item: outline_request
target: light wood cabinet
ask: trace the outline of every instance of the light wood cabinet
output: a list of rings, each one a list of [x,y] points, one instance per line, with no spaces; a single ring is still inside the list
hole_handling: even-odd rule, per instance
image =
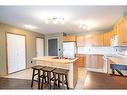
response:
[[[85,67],[85,56],[81,54],[77,54],[76,57],[78,58],[77,63],[78,63],[78,67]]]
[[[112,37],[118,34],[118,25],[117,25],[113,27],[112,33]]]
[[[77,46],[103,46],[103,34],[90,34],[82,36],[77,36]]]
[[[120,24],[119,22],[117,26],[118,30],[117,31],[118,35],[118,39],[119,45],[127,45],[127,18],[123,18],[125,19],[121,20]]]
[[[101,34],[95,34],[91,35],[92,36],[88,39],[90,40],[91,38],[91,46],[103,46],[103,35]]]
[[[95,46],[103,46],[103,34],[97,34],[96,37],[96,42]]]
[[[86,68],[92,68],[99,69],[103,69],[104,60],[103,59],[103,55],[86,55]]]
[[[64,42],[69,42],[76,41],[76,36],[74,35],[66,35],[68,36],[64,36],[63,39]]]
[[[85,37],[83,36],[77,36],[77,46],[79,47],[81,47],[85,46]]]
[[[97,68],[99,69],[103,69],[104,63],[103,55],[97,55],[98,59],[97,57],[98,61]]]
[[[103,35],[103,46],[110,46],[111,44],[111,40],[113,32],[105,32]]]

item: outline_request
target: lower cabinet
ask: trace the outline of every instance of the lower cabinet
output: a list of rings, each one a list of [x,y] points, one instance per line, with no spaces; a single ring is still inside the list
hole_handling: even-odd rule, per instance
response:
[[[104,60],[103,59],[103,55],[86,55],[86,68],[90,68],[103,69]]]
[[[85,61],[86,63],[85,56],[86,55],[81,54],[77,54],[76,57],[78,58],[77,63],[78,63],[78,67],[85,67]]]

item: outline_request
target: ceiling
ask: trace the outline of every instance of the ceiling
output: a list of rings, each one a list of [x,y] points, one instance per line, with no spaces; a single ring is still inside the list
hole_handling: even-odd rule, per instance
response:
[[[63,32],[68,33],[76,33],[81,32],[83,33],[88,32],[101,31],[105,31],[111,29],[115,22],[121,17],[122,17],[127,8],[126,6],[0,6],[0,22],[12,25],[18,27],[26,29],[24,26],[24,25],[29,24],[27,25],[32,25],[38,28],[34,29],[31,30],[33,31],[45,34],[59,33]],[[65,24],[51,24],[53,23],[47,24],[45,22],[45,18],[50,16],[63,17],[65,22]],[[89,28],[87,29],[83,29],[79,28],[79,23],[81,23],[81,22],[85,23]]]

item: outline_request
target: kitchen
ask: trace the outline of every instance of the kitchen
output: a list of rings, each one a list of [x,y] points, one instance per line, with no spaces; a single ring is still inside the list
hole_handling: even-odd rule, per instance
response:
[[[0,11],[4,14],[0,16],[0,42],[1,40],[0,55],[1,67],[0,76],[9,79],[27,79],[31,80],[32,75],[32,71],[31,67],[38,65],[47,66],[55,68],[63,68],[69,70],[68,75],[68,82],[69,88],[73,89],[77,88],[78,89],[91,89],[95,88],[96,89],[95,85],[89,86],[84,87],[87,83],[89,75],[99,74],[98,77],[102,74],[107,77],[106,74],[111,75],[113,78],[117,76],[119,77],[123,76],[122,80],[126,77],[127,49],[127,31],[126,33],[127,27],[127,16],[126,7],[113,7],[109,6],[105,7],[88,7],[84,6],[80,7],[67,7],[30,7],[29,8],[25,7],[0,7]],[[48,18],[47,17],[42,19],[41,24],[39,24],[40,18],[42,14],[39,12],[36,12],[39,8],[42,13],[41,9],[45,9],[47,11],[52,12],[49,10],[56,10],[59,12],[61,11],[56,9],[60,8],[60,9],[67,12],[66,8],[78,17],[75,19],[79,19],[79,14],[82,18],[83,19],[94,19],[92,18],[98,19],[102,16],[103,20],[99,28],[94,26],[94,20],[92,24],[89,22],[77,21],[78,25],[74,23],[74,24],[71,23],[75,18],[72,17],[70,22],[66,20],[66,16],[63,18],[53,16]],[[34,18],[30,16],[32,15],[38,18],[33,20],[32,24],[33,23],[37,22],[41,29],[28,25],[21,26],[21,24],[16,24],[26,20],[30,17],[28,21],[30,24],[32,18]],[[123,89],[127,88],[126,84],[122,84],[120,87],[118,83],[116,89]],[[110,64],[117,64],[118,66],[112,70]],[[104,88],[101,85],[98,89],[106,89],[110,87],[110,85]],[[11,18],[15,15],[19,15],[14,19],[14,22]],[[123,65],[124,69],[119,68],[119,64]],[[82,10],[86,10],[89,14],[85,13],[85,11],[83,15],[82,11]],[[93,12],[97,13],[97,16],[93,15],[92,17]],[[112,13],[111,16],[105,14],[108,13]],[[109,89],[115,89],[115,85]],[[105,18],[110,20],[106,22]],[[20,21],[20,16],[25,19],[21,19]],[[7,15],[11,15],[9,19]],[[34,15],[35,13],[39,13],[40,14]],[[95,23],[98,24],[99,20]],[[45,15],[51,15],[51,13]],[[33,29],[27,29],[31,27]],[[34,31],[40,31],[38,32],[32,32]],[[80,88],[81,84],[83,87]],[[106,11],[110,9],[113,10]],[[102,15],[103,13],[106,17]],[[89,15],[91,18],[88,18]],[[121,13],[118,15],[116,14]],[[112,23],[109,25],[107,24]],[[10,12],[7,11],[10,10]],[[100,86],[99,82],[98,83]],[[107,84],[102,84],[105,85]],[[3,85],[4,90],[7,86],[4,89]]]

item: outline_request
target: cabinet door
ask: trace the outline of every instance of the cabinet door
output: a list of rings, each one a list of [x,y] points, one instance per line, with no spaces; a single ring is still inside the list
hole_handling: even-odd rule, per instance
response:
[[[85,39],[85,46],[103,46],[103,35],[101,34],[91,34],[93,35],[89,35],[87,36],[86,34]]]
[[[81,67],[85,67],[85,56],[80,54],[76,55],[77,58],[78,56],[78,66]]]
[[[119,45],[127,45],[127,20],[125,18],[123,21],[122,20],[118,26],[118,33]]]
[[[103,37],[104,42],[104,46],[110,46],[110,41],[112,37],[111,34],[111,32],[107,32],[105,33],[104,34],[104,39]]]
[[[93,46],[93,40],[96,38],[92,35],[85,35],[84,38],[85,39],[84,42],[85,40],[84,45],[87,46]]]
[[[93,55],[87,55],[86,58],[86,68],[96,68],[97,66],[97,57]]]
[[[97,55],[98,57],[98,61],[97,68],[99,69],[103,69],[104,62],[103,55]]]
[[[97,39],[96,43],[96,46],[103,46],[103,34],[97,34],[96,38],[97,36],[96,41]]]
[[[86,68],[91,68],[91,61],[92,63],[91,55],[86,55]]]
[[[86,68],[90,68],[103,69],[104,60],[103,59],[103,55],[87,55],[86,58]]]
[[[85,46],[85,40],[84,36],[77,36],[77,46],[81,47]]]
[[[118,33],[118,25],[117,25],[113,27],[112,33],[112,37],[118,34],[117,31]]]

